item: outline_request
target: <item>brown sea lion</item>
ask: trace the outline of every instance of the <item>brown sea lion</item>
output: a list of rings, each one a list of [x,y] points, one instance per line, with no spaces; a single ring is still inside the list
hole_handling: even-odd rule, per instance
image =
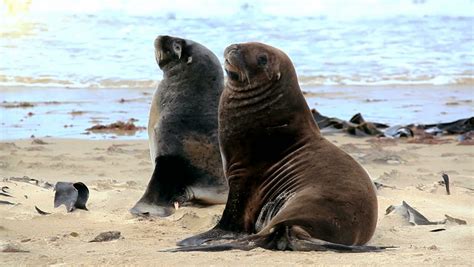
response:
[[[182,247],[171,251],[220,250],[261,248],[283,250],[328,250],[357,252],[381,250],[383,247],[363,246],[372,238],[377,222],[377,200],[374,186],[367,172],[351,157],[322,136],[299,87],[295,70],[289,57],[279,49],[260,43],[231,44],[225,51],[225,67],[228,77],[219,105],[219,139],[224,169],[229,185],[229,194],[225,209],[219,223],[210,231],[185,239],[177,244]],[[233,241],[222,243],[223,239],[232,239]]]
[[[155,168],[145,193],[130,211],[132,214],[166,216],[170,215],[176,207],[186,202],[196,202],[204,204],[225,204],[228,188],[223,172],[217,137],[217,123],[218,102],[224,86],[222,67],[218,59],[209,49],[194,41],[168,36],[158,36],[155,41],[155,57],[158,64],[163,73],[163,78],[154,94],[150,111],[148,129],[151,159]]]

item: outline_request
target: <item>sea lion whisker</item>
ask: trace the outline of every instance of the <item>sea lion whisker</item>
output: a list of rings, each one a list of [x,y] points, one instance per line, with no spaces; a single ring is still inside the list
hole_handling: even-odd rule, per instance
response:
[[[246,71],[242,72],[245,74],[244,78],[245,76],[247,83],[248,81],[248,83],[250,89],[252,87],[250,77],[249,79],[249,75],[248,71]]]
[[[271,81],[273,77],[272,77],[270,69],[269,71],[267,67],[266,69],[265,67],[264,72],[268,80]]]

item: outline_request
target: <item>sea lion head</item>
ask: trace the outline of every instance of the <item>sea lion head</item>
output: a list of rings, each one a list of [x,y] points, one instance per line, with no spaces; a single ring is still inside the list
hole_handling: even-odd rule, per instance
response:
[[[154,42],[155,52],[155,59],[159,66],[162,70],[168,69],[181,64],[189,64],[192,62],[191,51],[190,47],[193,43],[192,41],[175,37],[163,35],[161,35],[156,38]]]
[[[224,52],[225,63],[224,67],[229,79],[228,79],[227,83],[233,87],[246,88],[255,88],[267,83],[273,83],[279,81],[282,75],[282,67],[286,66],[288,63],[292,65],[287,55],[278,49],[262,43],[254,42],[248,42],[250,43],[233,44],[227,47]]]

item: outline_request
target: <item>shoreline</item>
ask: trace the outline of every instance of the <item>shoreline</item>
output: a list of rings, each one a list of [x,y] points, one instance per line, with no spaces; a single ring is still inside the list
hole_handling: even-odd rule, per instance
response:
[[[0,121],[2,128],[0,135],[0,140],[8,140],[20,138],[27,138],[33,135],[38,138],[49,136],[61,138],[138,140],[147,138],[146,131],[138,131],[135,135],[93,134],[84,134],[86,129],[98,124],[108,124],[120,121],[137,120],[134,125],[142,127],[147,125],[149,109],[154,88],[67,88],[61,87],[49,88],[0,86],[0,111],[2,115]],[[419,123],[427,124],[452,121],[473,116],[474,110],[472,90],[472,86],[411,86],[301,86],[308,104],[310,108],[315,108],[324,115],[349,120],[355,113],[361,113],[368,121],[386,123],[392,125]]]

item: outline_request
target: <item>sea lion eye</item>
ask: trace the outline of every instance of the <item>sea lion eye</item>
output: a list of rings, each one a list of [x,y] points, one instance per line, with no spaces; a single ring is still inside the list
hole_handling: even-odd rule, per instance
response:
[[[181,52],[182,48],[180,43],[176,42],[173,42],[173,49],[175,54],[177,55],[180,60],[181,57]]]
[[[257,59],[257,64],[260,65],[266,65],[268,60],[266,55],[260,55]]]

